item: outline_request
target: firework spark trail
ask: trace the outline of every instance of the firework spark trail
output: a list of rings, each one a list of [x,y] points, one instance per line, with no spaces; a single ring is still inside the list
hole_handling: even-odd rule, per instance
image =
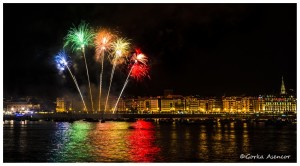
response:
[[[70,74],[73,79],[79,93],[84,106],[85,111],[87,111],[87,108],[84,100],[81,92],[76,79],[74,75],[72,73],[69,67],[68,66],[67,64],[66,66]]]
[[[132,56],[131,61],[135,62],[134,63],[131,67],[131,68],[126,79],[122,89],[115,105],[113,110],[113,114],[115,112],[116,108],[124,90],[127,85],[129,81],[130,80],[128,80],[130,76],[136,79],[136,80],[140,80],[141,78],[146,76],[148,73],[148,69],[147,65],[148,59],[145,55],[141,53],[140,49],[136,49],[136,53]]]
[[[72,72],[71,71],[68,65],[68,63],[69,63],[71,62],[67,60],[67,56],[64,50],[60,51],[55,57],[55,59],[57,66],[57,67],[61,72],[64,71],[64,70],[66,66],[76,86],[79,93],[84,106],[84,109],[87,110],[87,108],[81,92],[76,79]]]
[[[129,82],[128,78],[129,80],[129,77],[131,74],[133,67],[133,65],[130,70],[130,72],[129,72],[124,84],[119,96],[113,110],[113,114],[115,111],[117,106],[121,96],[122,96],[122,94],[124,90],[127,85],[128,81]]]
[[[101,69],[100,73],[99,90],[99,101],[98,110],[100,113],[101,109],[102,85],[102,81],[104,69],[104,61],[105,51],[110,51],[112,42],[113,39],[114,41],[115,36],[108,30],[104,28],[101,28],[98,32],[95,37],[94,43],[96,50],[96,52],[95,57],[96,55],[96,60],[101,60]]]
[[[64,47],[68,45],[70,45],[73,51],[80,49],[82,49],[83,54],[86,68],[89,86],[91,103],[92,107],[92,111],[94,111],[93,101],[92,96],[90,82],[88,69],[86,60],[85,51],[85,46],[91,45],[94,37],[94,34],[91,28],[83,21],[82,21],[76,29],[76,27],[72,27],[68,32],[67,36],[65,38],[66,41]]]
[[[99,90],[99,103],[98,110],[100,113],[101,109],[101,101],[102,87],[102,81],[104,66],[103,68],[104,63],[104,49],[101,53],[103,54],[102,56],[101,69],[100,77]]]
[[[113,67],[111,73],[110,82],[108,91],[106,100],[105,105],[104,111],[105,110],[106,111],[108,100],[110,92],[112,80],[113,80],[114,73],[116,65],[116,62],[114,62]]]
[[[90,96],[92,108],[92,112],[94,112],[94,108],[92,95],[91,86],[90,82],[89,73],[86,60],[85,55],[85,50],[83,46],[82,50],[85,62],[87,76],[88,80],[89,88]]]
[[[130,43],[125,39],[123,38],[118,38],[113,44],[112,42],[112,47],[111,45],[113,51],[111,55],[112,57],[113,66],[111,74],[109,87],[105,104],[105,109],[103,110],[107,111],[107,105],[110,93],[111,86],[114,74],[115,69],[117,64],[120,64],[124,62],[125,61],[121,61],[127,56],[128,56],[128,52]]]

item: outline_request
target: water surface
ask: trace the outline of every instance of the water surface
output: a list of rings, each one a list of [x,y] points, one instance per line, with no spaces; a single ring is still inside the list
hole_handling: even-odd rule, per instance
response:
[[[214,126],[207,125],[165,124],[159,124],[155,122],[147,122],[143,121],[131,122],[111,122],[101,123],[78,121],[71,123],[66,122],[28,121],[5,121],[3,131],[4,137],[3,141],[4,157],[4,162],[296,162],[296,130],[289,127],[282,127],[266,126],[263,124],[238,124],[232,123],[224,125],[218,124]],[[291,155],[290,159],[279,159],[275,160],[265,159],[240,159],[241,154],[262,155],[266,158],[268,154],[277,155]]]

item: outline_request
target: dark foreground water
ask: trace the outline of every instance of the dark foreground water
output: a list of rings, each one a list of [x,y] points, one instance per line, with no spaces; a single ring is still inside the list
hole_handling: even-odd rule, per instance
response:
[[[114,122],[98,123],[79,121],[73,123],[63,122],[52,122],[40,121],[36,122],[24,121],[5,121],[3,130],[4,162],[296,162],[296,130],[289,127],[282,127],[266,126],[263,124],[237,124],[233,123],[224,125],[219,124],[215,126],[176,124],[158,124],[154,122],[136,121],[138,122]],[[277,159],[273,159],[275,154]]]

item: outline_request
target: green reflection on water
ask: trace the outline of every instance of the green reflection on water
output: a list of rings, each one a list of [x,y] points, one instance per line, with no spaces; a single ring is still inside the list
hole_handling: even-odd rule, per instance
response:
[[[62,137],[63,138],[61,143],[58,143],[58,148],[55,155],[54,160],[54,162],[86,162],[93,161],[93,157],[89,155],[91,150],[91,146],[87,140],[89,131],[90,131],[91,125],[90,123],[82,122],[75,122],[71,124],[64,124],[68,126],[66,130],[63,132]]]

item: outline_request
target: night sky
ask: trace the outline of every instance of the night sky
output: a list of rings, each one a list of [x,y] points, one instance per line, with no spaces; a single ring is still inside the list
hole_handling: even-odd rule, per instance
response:
[[[286,88],[296,90],[296,4],[4,4],[4,55],[3,59],[4,67],[4,97],[15,96],[40,96],[54,98],[68,92],[77,93],[76,88],[70,77],[69,73],[59,74],[53,62],[53,57],[63,46],[64,38],[72,24],[77,26],[81,20],[85,20],[93,27],[107,27],[120,32],[121,36],[131,39],[134,47],[139,47],[150,59],[150,77],[140,82],[132,80],[125,91],[124,95],[132,95],[151,96],[162,95],[164,89],[173,89],[175,94],[208,96],[278,94],[280,90],[281,76],[284,76]],[[90,75],[92,83],[97,87],[100,64],[94,61],[94,48],[89,48],[87,52]],[[69,52],[70,56],[77,66],[76,76],[80,85],[87,84],[84,63],[79,54]],[[113,93],[120,92],[126,76],[126,66],[119,66],[113,81]],[[104,81],[103,87],[107,87],[111,66],[106,61]]]

